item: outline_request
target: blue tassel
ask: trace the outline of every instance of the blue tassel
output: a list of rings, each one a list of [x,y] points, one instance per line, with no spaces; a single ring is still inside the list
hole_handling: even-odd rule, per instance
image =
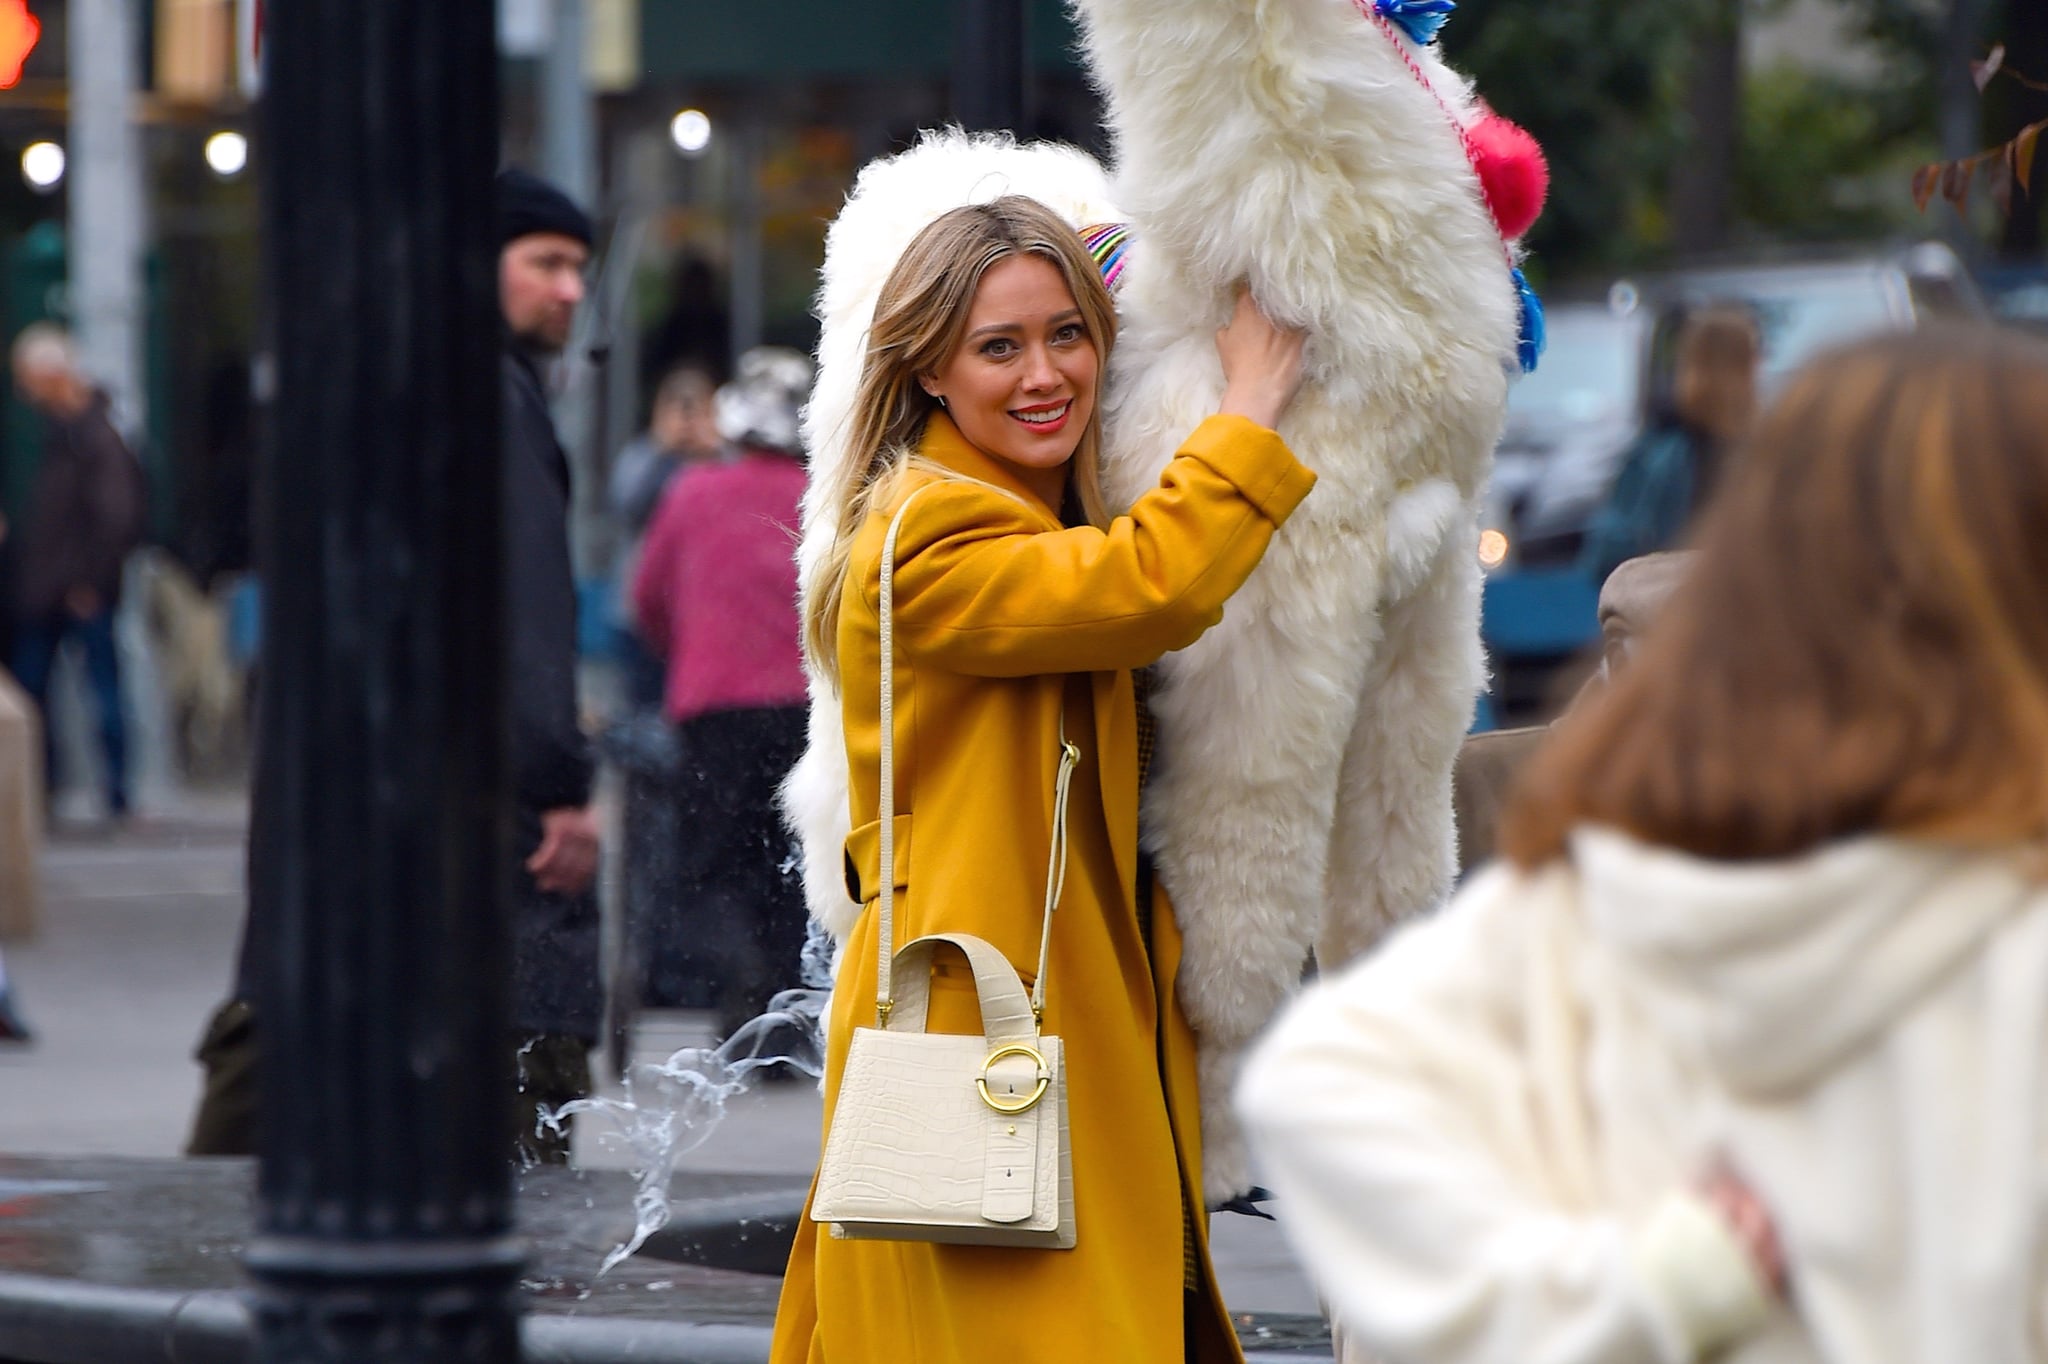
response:
[[[1517,349],[1518,362],[1523,373],[1534,372],[1547,343],[1545,316],[1542,302],[1519,268],[1513,268],[1512,278],[1517,290],[1519,302],[1519,331]]]
[[[1455,0],[1375,0],[1376,11],[1383,17],[1402,28],[1410,40],[1420,47],[1431,43],[1456,6]]]

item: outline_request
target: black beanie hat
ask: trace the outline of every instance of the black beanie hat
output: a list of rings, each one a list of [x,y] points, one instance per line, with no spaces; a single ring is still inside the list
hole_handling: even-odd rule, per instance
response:
[[[594,243],[590,218],[561,189],[515,166],[501,170],[496,181],[500,249],[522,236],[537,233],[556,233],[575,239],[587,247]]]

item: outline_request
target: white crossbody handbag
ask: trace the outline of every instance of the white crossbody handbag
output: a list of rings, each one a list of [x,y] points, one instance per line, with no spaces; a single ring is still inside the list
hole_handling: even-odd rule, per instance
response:
[[[1068,793],[1080,754],[1062,730],[1037,977],[1028,998],[1010,961],[989,942],[968,934],[934,934],[914,940],[892,954],[894,894],[893,572],[906,501],[892,520],[885,539],[880,583],[881,717],[877,1025],[854,1030],[820,1167],[810,1215],[840,1237],[1069,1249],[1076,1240],[1061,1039],[1041,1034],[1051,928],[1065,876]],[[933,951],[942,942],[964,952],[975,976],[983,1036],[925,1032]]]

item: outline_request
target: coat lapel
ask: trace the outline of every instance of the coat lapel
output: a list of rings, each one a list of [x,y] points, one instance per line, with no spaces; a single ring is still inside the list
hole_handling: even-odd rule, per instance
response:
[[[1108,824],[1116,870],[1126,907],[1134,912],[1138,861],[1137,812],[1138,761],[1135,690],[1128,671],[1091,673],[1091,695],[1102,802]],[[920,443],[920,454],[951,470],[1007,491],[1041,514],[1050,530],[1059,528],[1059,518],[1007,466],[983,453],[965,438],[944,411],[931,415]]]
[[[1059,528],[1058,510],[1048,506],[1023,481],[1011,467],[981,451],[965,438],[947,413],[940,411],[929,416],[919,447],[919,455],[957,473],[1010,493],[1047,520],[1049,528]]]

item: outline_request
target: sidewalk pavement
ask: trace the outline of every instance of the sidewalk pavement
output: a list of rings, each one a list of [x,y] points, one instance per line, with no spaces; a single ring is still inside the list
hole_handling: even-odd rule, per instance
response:
[[[230,986],[243,907],[242,810],[235,800],[180,800],[140,827],[115,834],[61,827],[43,855],[44,914],[38,939],[5,946],[7,969],[37,1042],[27,1049],[0,1047],[0,1154],[175,1157],[184,1145],[201,1077],[191,1055],[208,1018]],[[723,1124],[680,1162],[682,1169],[808,1175],[818,1158],[820,1098],[810,1085],[767,1086],[736,1101]],[[1212,1237],[1226,1298],[1234,1310],[1308,1314],[1318,1308],[1275,1223],[1224,1214],[1214,1219]],[[709,1015],[665,1012],[644,1017],[635,1032],[634,1060],[659,1060],[677,1048],[709,1041]],[[624,1153],[603,1139],[601,1123],[584,1121],[577,1132],[576,1159],[588,1167],[624,1166]]]

